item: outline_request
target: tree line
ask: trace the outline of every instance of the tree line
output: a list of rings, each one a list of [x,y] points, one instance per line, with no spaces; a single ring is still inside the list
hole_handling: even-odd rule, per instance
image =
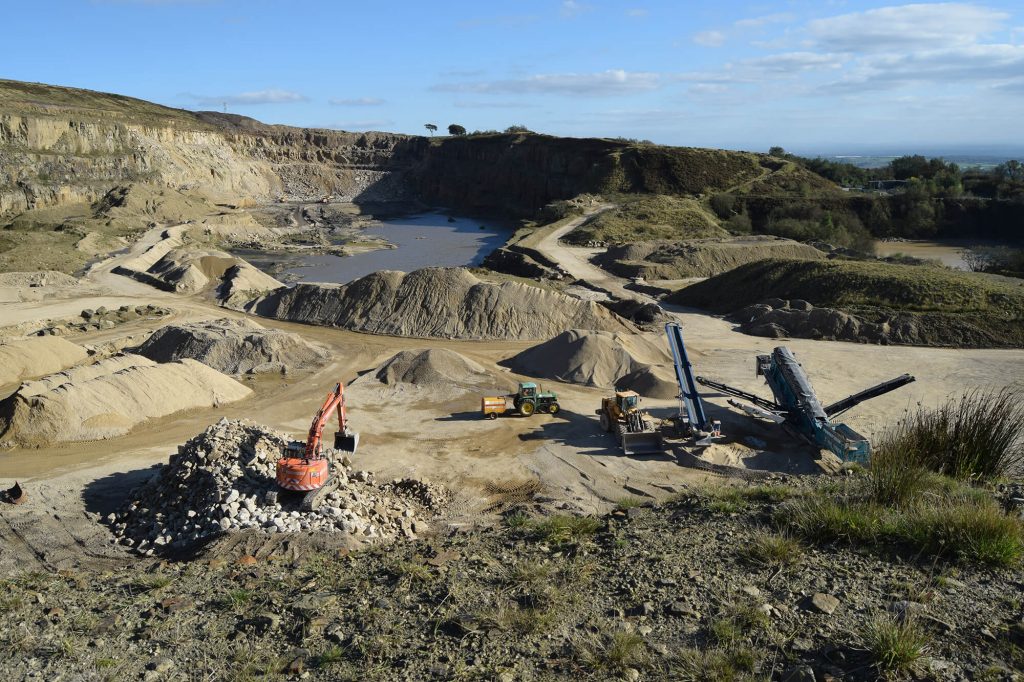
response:
[[[955,198],[970,196],[991,199],[1024,201],[1024,164],[1017,160],[1010,160],[987,171],[978,169],[962,169],[956,164],[940,158],[927,158],[922,155],[906,155],[891,160],[887,165],[876,168],[864,168],[845,162],[820,158],[809,158],[787,153],[782,147],[772,147],[768,154],[792,161],[829,180],[844,187],[866,187],[873,181],[903,181],[907,192],[921,196],[944,198]]]

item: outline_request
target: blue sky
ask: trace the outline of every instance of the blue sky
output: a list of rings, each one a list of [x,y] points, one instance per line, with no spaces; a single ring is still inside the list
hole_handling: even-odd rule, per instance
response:
[[[502,129],[514,123],[558,135],[638,137],[668,144],[762,150],[776,144],[798,152],[839,152],[867,147],[906,149],[985,145],[995,150],[1020,148],[1024,103],[1024,11],[1018,2],[911,4],[831,1],[703,2],[548,0],[496,3],[452,1],[318,2],[311,0],[40,0],[7,4],[4,10],[4,40],[0,45],[0,77],[88,88],[133,96],[180,108],[228,110],[275,124],[424,133],[423,123],[459,123],[470,129]]]

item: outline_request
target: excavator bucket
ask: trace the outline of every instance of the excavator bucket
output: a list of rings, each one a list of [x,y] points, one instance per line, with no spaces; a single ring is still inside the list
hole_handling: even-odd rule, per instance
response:
[[[646,431],[645,432],[627,433],[623,433],[621,444],[625,455],[630,455],[653,454],[665,452],[662,436],[658,431]]]
[[[344,452],[355,453],[356,451],[360,434],[346,430],[336,432],[334,440],[334,449]]]

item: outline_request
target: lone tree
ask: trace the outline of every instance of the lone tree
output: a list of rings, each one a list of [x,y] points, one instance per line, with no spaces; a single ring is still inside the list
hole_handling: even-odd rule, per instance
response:
[[[428,123],[423,126],[430,132],[431,136],[433,136],[433,133],[437,131],[438,127],[437,125],[432,123]]]
[[[462,126],[458,124],[453,124],[448,125],[448,130],[449,134],[455,136],[459,136],[466,135],[466,129]]]

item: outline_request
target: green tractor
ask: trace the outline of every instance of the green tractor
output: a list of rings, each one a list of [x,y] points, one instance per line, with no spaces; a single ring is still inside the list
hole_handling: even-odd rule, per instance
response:
[[[519,382],[517,393],[506,396],[489,396],[482,398],[481,407],[483,416],[490,419],[495,419],[500,414],[504,414],[509,408],[509,400],[513,410],[524,416],[530,416],[539,411],[554,414],[558,413],[560,409],[557,394],[540,390],[535,382]]]

